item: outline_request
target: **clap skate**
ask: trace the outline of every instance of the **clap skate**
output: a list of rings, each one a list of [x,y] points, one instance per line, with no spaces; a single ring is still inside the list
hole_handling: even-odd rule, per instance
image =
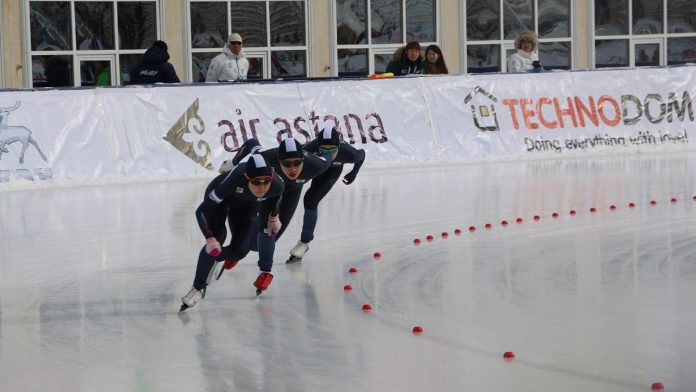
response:
[[[291,249],[290,254],[290,258],[285,263],[289,264],[301,262],[303,257],[309,249],[308,243],[303,242],[299,240],[295,247]]]
[[[182,304],[180,308],[179,312],[182,312],[189,308],[195,306],[198,301],[204,298],[206,289],[199,290],[194,287],[193,286],[183,298],[182,296]]]
[[[269,286],[273,279],[273,275],[271,273],[267,272],[261,272],[254,283],[254,285],[256,288],[256,296],[260,295],[263,291],[267,290],[268,286]]]
[[[234,268],[240,260],[224,260],[223,268],[220,268],[219,271],[215,272],[216,279],[214,280],[219,280],[223,274],[224,270],[228,270]],[[216,267],[221,263],[217,262],[219,263],[216,263]]]

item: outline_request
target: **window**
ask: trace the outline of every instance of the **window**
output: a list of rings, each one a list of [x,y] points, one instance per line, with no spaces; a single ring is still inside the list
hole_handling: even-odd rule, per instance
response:
[[[242,37],[244,45],[243,51],[250,64],[247,79],[288,78],[302,78],[308,75],[307,14],[307,2],[303,0],[246,0],[205,1],[189,0],[190,47],[192,66],[192,81],[197,82],[205,82],[209,62],[220,53],[230,34],[239,33]]]
[[[466,66],[469,73],[499,72],[504,70],[507,57],[514,52],[514,39],[520,31],[529,30],[537,32],[540,41],[538,51],[540,61],[546,70],[555,69],[570,69],[572,65],[572,29],[571,0],[466,0]]]
[[[84,60],[88,58],[100,57],[120,70],[116,76],[116,83],[123,84],[128,83],[128,69],[140,60],[141,55],[158,38],[158,5],[156,0],[129,1],[119,0],[88,1],[82,0],[49,1],[30,0],[28,4],[29,14],[29,33],[31,45],[31,71],[33,87],[60,87],[95,84],[100,63]]]
[[[438,42],[437,30],[437,0],[335,0],[337,74],[342,77],[363,76],[376,72],[383,72],[388,64],[393,58],[394,51],[410,41],[419,41],[423,47]]]
[[[696,11],[691,0],[594,0],[594,63],[596,68],[611,67],[633,67],[661,65],[669,65],[696,62]]]

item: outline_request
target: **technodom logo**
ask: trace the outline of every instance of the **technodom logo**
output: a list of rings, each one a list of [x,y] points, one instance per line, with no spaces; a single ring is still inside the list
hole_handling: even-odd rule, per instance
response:
[[[479,131],[484,132],[500,131],[495,104],[499,100],[479,86],[478,86],[464,98],[464,103],[470,106],[473,117],[474,124]]]

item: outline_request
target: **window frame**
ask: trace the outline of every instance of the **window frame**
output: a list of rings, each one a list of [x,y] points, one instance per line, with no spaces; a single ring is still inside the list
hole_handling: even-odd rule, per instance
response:
[[[468,30],[467,19],[467,7],[466,0],[461,0],[460,7],[461,11],[460,24],[462,30],[460,40],[462,47],[460,54],[460,67],[464,74],[469,74],[468,65],[468,46],[491,45],[498,45],[500,52],[500,58],[499,73],[507,73],[507,51],[511,46],[514,47],[514,39],[504,39],[504,10],[505,0],[497,0],[501,11],[499,15],[498,26],[499,38],[494,40],[469,40],[467,34]],[[575,30],[577,23],[576,0],[569,0],[569,37],[563,37],[545,38],[539,37],[539,44],[545,43],[566,42],[570,44],[570,48],[569,52],[570,58],[570,70],[575,69],[578,55],[576,49],[580,46],[576,40]],[[539,0],[532,0],[533,4],[533,18],[534,28],[533,30],[538,36],[539,32]]]
[[[337,27],[337,13],[336,0],[330,0],[330,15],[331,19],[329,24],[331,48],[330,59],[331,75],[338,78],[338,51],[344,49],[350,50],[361,49],[367,50],[367,75],[375,73],[374,64],[374,58],[376,54],[392,53],[401,47],[407,45],[406,16],[407,10],[406,6],[407,0],[400,0],[402,4],[402,21],[403,25],[402,38],[403,43],[397,44],[373,44],[370,42],[366,44],[361,44],[339,45],[336,31]],[[431,44],[435,44],[441,47],[442,33],[442,24],[441,20],[442,0],[435,0],[435,24],[434,29],[435,41],[420,42],[423,56],[426,47]],[[366,30],[371,32],[371,4],[372,0],[366,0]],[[368,33],[369,42],[371,38]]]
[[[312,21],[311,5],[309,0],[186,0],[184,4],[184,10],[185,36],[183,40],[184,60],[184,69],[187,80],[193,83],[204,83],[195,79],[193,73],[193,57],[195,53],[212,53],[216,55],[222,52],[222,47],[212,48],[193,48],[191,39],[192,31],[191,4],[204,2],[225,3],[226,7],[227,36],[237,31],[232,31],[230,15],[232,4],[236,2],[256,2],[265,3],[266,9],[266,36],[267,44],[271,45],[270,12],[270,2],[304,2],[305,26],[305,43],[301,46],[276,46],[250,47],[244,46],[243,50],[246,57],[264,58],[263,71],[264,79],[272,79],[272,69],[271,60],[273,52],[280,51],[299,51],[304,50],[306,61],[305,78],[311,77],[313,71],[311,38],[312,30],[311,19]]]
[[[49,55],[64,56],[71,56],[73,84],[69,86],[54,88],[64,88],[75,87],[79,86],[80,73],[79,64],[80,56],[97,56],[104,55],[115,56],[114,69],[116,73],[116,80],[114,85],[118,86],[123,84],[120,69],[120,55],[143,54],[148,49],[120,49],[120,39],[118,31],[118,3],[133,2],[154,3],[156,24],[155,31],[155,39],[161,40],[163,36],[164,20],[162,0],[22,0],[21,5],[23,25],[22,33],[26,47],[23,57],[24,64],[23,71],[23,78],[26,86],[33,88],[33,56]],[[32,50],[31,43],[31,2],[39,3],[44,2],[65,2],[69,3],[71,27],[71,50],[45,51]],[[93,2],[104,2],[113,4],[114,42],[114,49],[94,50],[78,50],[76,41],[75,10],[75,3],[90,3]]]
[[[662,29],[663,33],[653,34],[633,34],[633,0],[627,0],[628,4],[628,24],[627,28],[628,34],[600,36],[596,35],[595,4],[595,0],[591,0],[590,5],[590,21],[591,31],[588,32],[590,36],[590,46],[591,50],[590,57],[590,67],[596,69],[596,55],[595,44],[597,40],[627,40],[629,49],[628,54],[628,63],[627,68],[635,68],[635,44],[648,43],[655,41],[659,41],[660,49],[660,62],[659,66],[669,66],[669,61],[668,40],[671,38],[692,38],[696,39],[696,31],[689,33],[669,33],[668,16],[668,4],[669,0],[662,0]]]

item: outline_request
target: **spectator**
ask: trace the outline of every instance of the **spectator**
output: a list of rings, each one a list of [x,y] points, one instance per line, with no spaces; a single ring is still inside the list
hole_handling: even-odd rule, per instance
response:
[[[422,74],[424,67],[423,58],[421,55],[421,48],[419,43],[415,41],[411,41],[404,47],[397,49],[394,53],[394,58],[387,66],[386,72],[395,74],[393,76],[399,76],[413,74]]]
[[[543,69],[538,59],[537,48],[538,50],[538,40],[537,35],[532,31],[527,30],[519,32],[515,40],[515,48],[518,50],[507,59],[507,72],[541,72]]]
[[[42,64],[44,68],[44,74],[46,79],[45,86],[48,87],[66,87],[73,86],[70,63],[68,61],[65,56],[53,55],[55,56],[42,56]]]
[[[105,61],[96,61],[95,64],[96,75],[95,79],[95,86],[111,86],[111,78],[109,62]]]
[[[441,50],[439,46],[433,44],[427,47],[425,53],[425,61],[424,74],[447,74],[449,73]]]
[[[168,62],[170,57],[168,53],[168,47],[166,43],[158,40],[154,42],[150,48],[145,53],[141,61],[132,68],[130,72],[130,84],[181,83],[172,64]]]
[[[227,43],[223,48],[221,53],[211,60],[206,77],[206,82],[222,82],[242,80],[246,79],[249,68],[249,63],[243,52],[243,43],[241,35],[237,33],[234,33],[229,36]]]

